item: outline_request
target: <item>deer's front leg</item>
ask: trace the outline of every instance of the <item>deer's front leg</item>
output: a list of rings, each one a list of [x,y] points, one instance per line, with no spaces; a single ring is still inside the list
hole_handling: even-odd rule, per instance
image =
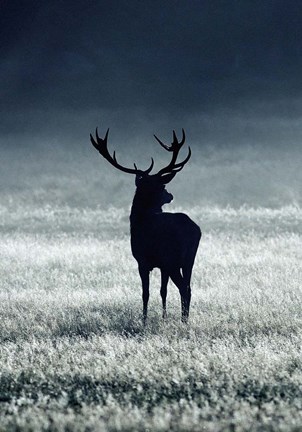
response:
[[[149,295],[149,271],[145,266],[139,265],[139,273],[141,278],[142,284],[142,289],[143,309],[143,322],[144,326],[146,324]]]

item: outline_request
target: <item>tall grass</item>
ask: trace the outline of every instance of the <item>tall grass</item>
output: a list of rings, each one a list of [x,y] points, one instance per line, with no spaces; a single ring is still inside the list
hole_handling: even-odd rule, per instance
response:
[[[152,274],[148,325],[144,328],[141,321],[141,286],[135,262],[130,252],[127,209],[87,209],[58,205],[33,206],[27,205],[3,206],[0,213],[1,232],[0,247],[0,430],[19,431],[143,431],[147,430],[208,431],[299,431],[302,423],[302,331],[301,292],[302,271],[301,208],[295,205],[275,209],[242,207],[238,209],[200,206],[185,209],[200,225],[204,231],[193,274],[191,315],[188,326],[180,323],[180,296],[172,282],[168,288],[168,319],[162,320],[159,290],[160,278],[157,269]]]

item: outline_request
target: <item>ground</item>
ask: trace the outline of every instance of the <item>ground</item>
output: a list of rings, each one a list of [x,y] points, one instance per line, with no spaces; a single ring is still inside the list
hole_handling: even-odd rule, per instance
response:
[[[176,287],[170,282],[168,289],[168,316],[166,322],[161,319],[161,301],[159,291],[159,273],[156,269],[152,275],[148,325],[144,328],[141,321],[142,307],[140,279],[130,249],[127,207],[88,208],[58,204],[36,203],[5,200],[0,210],[0,272],[1,276],[0,311],[0,431],[201,431],[300,431],[302,426],[302,316],[301,303],[302,213],[299,205],[287,205],[274,208],[243,206],[189,206],[179,209],[189,214],[201,227],[203,234],[193,273],[191,314],[188,326],[180,322],[180,300]]]

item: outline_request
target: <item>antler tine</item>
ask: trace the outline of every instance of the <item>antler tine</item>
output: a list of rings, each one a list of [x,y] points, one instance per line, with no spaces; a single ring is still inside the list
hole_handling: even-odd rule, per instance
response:
[[[151,163],[148,169],[144,171],[142,171],[144,175],[145,174],[149,174],[153,168],[154,164],[154,161],[152,157],[151,158]]]
[[[172,145],[178,144],[178,140],[174,129],[173,132],[173,141]]]
[[[189,146],[188,150],[188,154],[186,158],[183,161],[173,165],[173,166],[169,168],[169,166],[164,168],[159,171],[156,175],[162,176],[163,174],[176,173],[182,170],[185,165],[189,160],[191,156],[191,150]]]
[[[171,145],[171,149],[173,152],[173,148],[176,152],[176,149],[180,150],[180,149],[183,145],[185,141],[185,133],[183,127],[182,130],[182,138],[180,142],[178,140],[175,132],[173,129],[173,141]]]
[[[182,129],[182,139],[180,144],[183,145],[185,141],[186,136],[185,138],[185,132],[183,128]]]
[[[188,155],[184,161],[177,163],[176,162],[178,155],[179,152],[185,141],[185,132],[183,128],[182,129],[182,138],[180,142],[178,140],[176,134],[176,133],[173,129],[173,140],[170,146],[168,146],[164,144],[154,135],[157,140],[161,145],[163,147],[168,151],[173,152],[172,158],[169,164],[158,172],[157,175],[160,175],[165,174],[171,172],[177,172],[181,170],[186,163],[187,163],[191,156],[191,151],[190,147],[189,150]]]
[[[182,139],[179,143],[178,141],[175,130],[173,130],[173,141],[170,146],[169,146],[165,144],[155,135],[154,136],[161,146],[168,151],[174,151],[178,148],[180,149],[184,143],[185,141],[185,133],[183,127],[182,130]]]
[[[105,139],[100,139],[98,135],[98,129],[96,126],[96,136],[98,144],[103,145],[101,144],[105,144],[107,148],[107,141],[109,132],[109,128],[107,129],[106,134],[104,138]]]
[[[162,147],[168,151],[172,151],[171,147],[170,147],[165,144],[154,134],[155,139],[157,140]]]
[[[180,171],[189,160],[191,156],[191,149],[192,148],[188,147],[188,154],[187,156],[183,161],[176,164],[175,163],[172,169],[173,172],[177,172]]]
[[[105,159],[112,165],[116,168],[124,172],[137,175],[142,175],[149,174],[153,168],[154,162],[152,157],[151,159],[151,163],[147,170],[143,171],[136,168],[138,167],[134,164],[135,169],[128,168],[123,166],[118,163],[116,158],[115,151],[113,152],[113,156],[111,156],[108,150],[107,143],[108,136],[109,132],[109,128],[108,128],[104,138],[100,138],[98,134],[98,129],[97,127],[95,132],[96,138],[96,142],[94,138],[90,133],[90,139],[92,144]]]

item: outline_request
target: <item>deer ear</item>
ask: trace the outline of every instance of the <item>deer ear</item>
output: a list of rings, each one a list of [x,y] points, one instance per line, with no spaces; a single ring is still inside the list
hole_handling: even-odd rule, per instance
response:
[[[162,184],[168,184],[175,176],[177,172],[175,172],[177,171],[161,175],[160,178]]]
[[[143,177],[141,174],[137,174],[135,178],[135,184],[137,188],[139,184]]]

